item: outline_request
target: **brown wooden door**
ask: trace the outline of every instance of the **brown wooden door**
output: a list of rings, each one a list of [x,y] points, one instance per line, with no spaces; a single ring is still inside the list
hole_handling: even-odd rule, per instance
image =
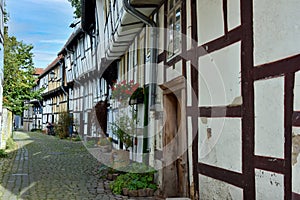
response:
[[[164,136],[163,140],[164,152],[164,161],[166,166],[163,171],[163,184],[164,194],[168,197],[182,197],[187,196],[188,186],[187,174],[186,155],[185,148],[186,150],[186,134],[182,126],[182,110],[181,93],[170,93],[165,95],[164,96],[164,112],[165,117]]]

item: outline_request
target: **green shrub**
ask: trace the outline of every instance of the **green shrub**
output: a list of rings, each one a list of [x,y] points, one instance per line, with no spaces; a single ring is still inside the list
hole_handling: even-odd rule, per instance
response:
[[[13,150],[17,148],[17,145],[14,140],[10,137],[10,138],[7,139],[6,144],[6,149],[9,150]]]
[[[81,139],[79,135],[78,135],[74,138],[71,139],[74,141],[81,141]]]
[[[129,169],[129,172],[124,174],[119,175],[116,180],[111,183],[110,186],[113,193],[117,194],[121,194],[123,188],[127,188],[130,190],[135,190],[149,188],[156,190],[157,186],[154,182],[154,175],[156,172],[153,168],[149,167],[144,164],[138,163],[133,163],[127,170]]]
[[[0,158],[4,158],[8,157],[8,155],[5,151],[4,149],[0,149]]]
[[[59,114],[58,120],[54,127],[55,133],[58,134],[59,138],[62,139],[67,138],[69,135],[69,125],[70,127],[73,123],[73,119],[71,115],[67,112],[61,112],[63,113]]]

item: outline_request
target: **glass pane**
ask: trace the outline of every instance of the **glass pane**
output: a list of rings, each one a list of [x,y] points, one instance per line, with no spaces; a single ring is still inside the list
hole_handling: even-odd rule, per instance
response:
[[[174,34],[173,36],[174,32],[174,23],[173,18],[170,18],[169,21],[169,25],[168,29],[169,27],[168,34],[168,54],[169,56],[173,55],[174,50],[173,46]]]
[[[180,50],[181,46],[181,10],[182,9],[178,8],[175,13],[176,23],[175,21],[174,34],[175,38],[174,39],[174,50],[175,52]]]

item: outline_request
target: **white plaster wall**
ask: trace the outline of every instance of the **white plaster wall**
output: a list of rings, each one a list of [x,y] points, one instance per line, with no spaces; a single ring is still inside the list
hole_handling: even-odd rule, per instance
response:
[[[229,0],[227,4],[228,14],[227,13],[228,19],[227,18],[228,26],[228,30],[231,30],[235,28],[240,25],[241,25],[241,20],[240,13],[241,15],[240,8],[240,0]]]
[[[300,22],[299,1],[295,0],[253,0],[254,12],[253,20],[254,24],[254,61],[255,65],[266,63],[285,58],[290,56],[295,55],[300,53]]]
[[[282,174],[280,174],[263,170],[257,169],[255,169],[255,178],[256,198],[258,200],[275,199],[277,200],[284,199],[284,178]]]
[[[294,110],[296,111],[300,111],[300,72],[299,70],[296,74],[295,72],[295,78],[294,93]]]
[[[292,191],[296,193],[300,194],[300,178],[299,180],[300,174],[300,152],[298,155],[297,153],[296,161],[297,161],[294,165],[292,162]],[[299,151],[300,145],[299,143],[300,127],[293,127],[293,134],[297,136],[297,141],[296,138],[293,138],[293,142],[292,153],[295,153]]]
[[[186,66],[186,71],[187,75],[186,73],[187,81],[186,80],[187,86],[186,84],[187,88],[187,106],[191,106],[192,104],[192,94],[196,94],[193,91],[192,87],[191,83],[192,85],[191,78],[191,62],[189,61],[187,61]]]
[[[187,14],[186,19],[187,17],[186,21],[187,25],[187,32],[186,30],[187,36],[186,34],[187,42],[187,50],[191,49],[192,45],[192,38],[191,40],[192,36],[191,38],[192,32],[192,24],[191,20],[192,22],[191,16],[192,18],[191,14]],[[191,13],[191,4],[190,0],[187,0],[186,3],[186,13]]]
[[[199,138],[199,161],[207,164],[230,170],[237,172],[242,172],[242,162],[241,131],[241,119],[235,118],[200,118],[198,122]],[[212,135],[210,139],[207,136],[207,129],[211,127],[211,131]]]
[[[160,85],[164,83],[164,65],[162,61],[161,63],[157,64],[157,85]]]
[[[198,44],[201,45],[208,42],[220,37],[224,35],[224,25],[223,8],[222,0],[198,0],[197,3],[197,13],[198,35]]]
[[[258,155],[274,157],[283,158],[284,156],[284,77],[279,77],[279,78],[257,81],[254,84],[254,91],[255,99],[254,103],[255,107],[255,154]]]
[[[182,61],[180,61],[176,63],[174,68],[173,66],[172,68],[172,66],[167,68],[166,73],[167,81],[169,81],[178,77],[182,75]]]
[[[157,29],[158,33],[158,54],[162,53],[164,50],[165,37],[164,36],[165,32],[164,25],[164,16],[165,18],[164,11],[164,6],[161,6],[160,10],[159,8],[159,17],[158,26],[161,27]]]
[[[193,130],[192,121],[192,117],[187,117],[187,123],[188,139],[188,154],[189,166],[188,164],[189,168],[189,175],[190,185],[192,186],[194,181],[193,178],[193,163],[192,165],[193,157],[192,144],[194,139],[193,136]]]
[[[229,105],[235,103],[235,99],[241,97],[241,88],[240,67],[241,63],[240,58],[240,42],[238,42],[220,50],[215,52],[211,53],[199,58],[199,70],[200,68],[199,77],[199,92],[200,96],[199,101],[199,106],[206,106]]]
[[[200,194],[199,197],[202,200],[209,200],[214,199],[219,200],[223,199],[230,200],[242,200],[243,198],[243,189],[237,187],[227,183],[211,178],[207,176],[199,175],[200,182],[199,187]]]
[[[296,164],[292,166],[292,191],[296,193],[300,194],[300,178],[299,180],[300,174],[300,157],[298,154],[297,158],[297,162]],[[299,70],[296,74],[295,72],[295,79],[294,96],[294,110],[296,111],[300,111],[300,73]],[[293,134],[298,135],[300,135],[300,127],[293,127]]]

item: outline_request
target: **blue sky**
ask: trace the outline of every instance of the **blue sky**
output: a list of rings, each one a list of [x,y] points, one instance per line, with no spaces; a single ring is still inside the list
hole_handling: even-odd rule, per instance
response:
[[[57,54],[62,48],[73,30],[73,29],[68,26],[74,21],[73,14],[73,9],[68,1],[69,0],[6,0],[6,8],[9,14],[8,31],[10,36],[15,36],[18,40],[22,40],[25,44],[32,44],[34,47],[33,51],[35,67],[45,68],[56,58]]]

